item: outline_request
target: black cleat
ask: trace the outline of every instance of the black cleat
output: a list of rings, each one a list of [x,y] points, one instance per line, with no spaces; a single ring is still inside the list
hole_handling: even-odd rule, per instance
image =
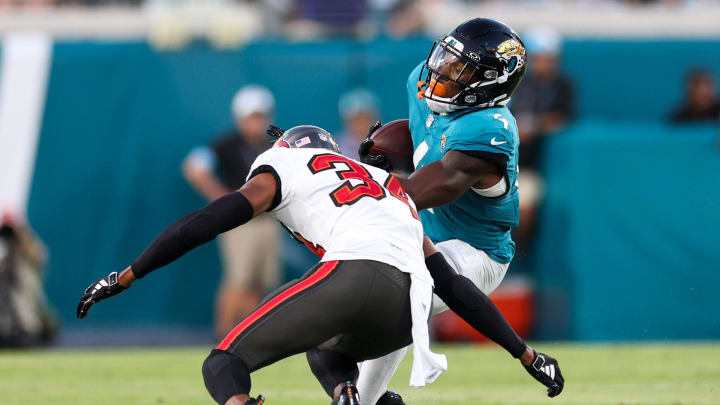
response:
[[[331,401],[331,405],[360,405],[360,401],[359,396],[357,389],[351,381],[347,381],[346,385],[343,389],[339,399]]]
[[[405,404],[401,396],[397,393],[388,390],[380,397],[376,403],[376,405],[405,405]]]
[[[245,405],[262,405],[265,401],[265,397],[262,395],[258,395],[257,399],[253,398],[249,398],[249,400],[245,402]]]

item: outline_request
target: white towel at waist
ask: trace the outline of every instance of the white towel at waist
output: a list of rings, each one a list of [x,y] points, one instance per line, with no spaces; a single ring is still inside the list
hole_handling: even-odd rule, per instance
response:
[[[432,282],[429,282],[416,274],[410,273],[411,278],[410,297],[412,325],[411,331],[413,340],[413,360],[410,379],[410,386],[417,387],[421,387],[436,380],[443,371],[447,370],[447,360],[445,355],[433,353],[429,347],[428,320],[432,305],[433,287]]]

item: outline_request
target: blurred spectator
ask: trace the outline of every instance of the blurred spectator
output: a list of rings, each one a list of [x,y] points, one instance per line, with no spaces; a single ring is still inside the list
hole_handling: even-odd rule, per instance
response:
[[[77,7],[116,6],[138,6],[147,0],[0,0],[0,10],[10,8],[31,10],[36,9],[42,9],[52,7]]]
[[[44,245],[34,234],[28,225],[24,224],[17,216],[6,212],[0,217],[0,347],[26,347],[50,342],[55,337],[57,325],[53,312],[47,301],[43,288],[43,270],[46,260],[46,253]]]
[[[541,165],[543,145],[546,137],[555,133],[564,127],[572,117],[574,108],[574,91],[570,80],[559,72],[558,63],[562,39],[556,31],[549,27],[539,27],[529,30],[523,37],[529,57],[529,71],[512,98],[510,108],[517,119],[520,141],[519,153],[520,215],[520,226],[514,234],[520,253],[527,249],[532,237],[536,215],[537,204],[543,195],[544,182],[538,171]]]
[[[352,36],[360,34],[365,28],[363,24],[369,12],[368,0],[337,1],[333,0],[266,0],[266,7],[271,14],[284,17],[285,22],[281,25],[289,35],[297,39],[310,39],[325,36],[347,35]]]
[[[11,9],[39,10],[55,6],[57,2],[54,0],[0,0],[0,11]]]
[[[390,15],[385,24],[385,31],[389,36],[399,38],[422,32],[426,27],[425,17],[421,10],[422,2],[411,0],[401,0],[396,2],[390,10]]]
[[[377,98],[369,91],[365,89],[354,89],[343,94],[339,100],[338,106],[339,112],[343,122],[343,128],[333,135],[339,140],[341,151],[344,155],[354,159],[359,159],[357,152],[360,143],[367,135],[369,129],[379,118],[379,108]]]
[[[690,72],[686,78],[685,101],[670,114],[670,121],[677,123],[702,122],[716,122],[720,121],[720,100],[718,100],[716,84],[715,80],[708,71],[698,69]]]
[[[545,136],[553,134],[565,126],[573,115],[574,99],[574,93],[571,81],[559,72],[558,61],[561,44],[561,37],[556,31],[548,27],[540,27],[528,31],[523,38],[529,57],[529,71],[514,95],[510,107],[517,119],[521,143],[520,150],[520,166],[524,168],[529,167],[538,168],[541,145]]]
[[[232,112],[236,126],[210,145],[194,148],[183,162],[183,173],[188,182],[210,202],[241,187],[245,182],[251,165],[257,156],[271,146],[265,132],[274,115],[275,101],[269,90],[257,85],[248,85],[238,91],[232,100]],[[223,279],[216,298],[216,314],[215,325],[217,336],[222,336],[258,305],[261,297],[279,283],[279,239],[277,224],[268,215],[260,215],[244,226],[225,233],[219,239],[224,271]]]

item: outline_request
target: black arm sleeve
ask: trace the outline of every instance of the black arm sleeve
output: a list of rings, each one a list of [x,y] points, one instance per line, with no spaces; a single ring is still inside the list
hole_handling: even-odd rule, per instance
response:
[[[141,278],[151,272],[172,262],[196,247],[212,240],[219,234],[241,225],[253,218],[253,207],[244,195],[237,191],[228,194],[212,202],[206,206],[183,217],[167,227],[131,265],[132,271],[136,278]]]
[[[447,262],[441,253],[436,253],[426,258],[426,265],[435,282],[435,293],[457,314],[479,332],[504,348],[515,358],[519,358],[526,349],[525,343],[515,332],[491,300],[468,279],[456,273]]]

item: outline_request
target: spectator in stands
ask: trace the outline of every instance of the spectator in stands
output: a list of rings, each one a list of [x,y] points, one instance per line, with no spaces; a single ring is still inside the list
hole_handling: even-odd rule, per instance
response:
[[[379,108],[378,101],[373,93],[365,89],[354,89],[342,95],[339,101],[338,106],[339,112],[343,122],[343,129],[334,134],[339,141],[341,150],[344,155],[354,159],[359,159],[357,153],[359,145],[366,136],[371,125],[375,123],[379,118]]]
[[[294,39],[304,40],[330,36],[371,37],[383,31],[394,37],[402,37],[422,32],[426,25],[426,17],[422,10],[421,1],[415,0],[358,0],[348,1],[326,0],[263,0],[262,4],[264,11],[266,28],[270,32],[282,30]]]
[[[677,123],[704,122],[720,122],[720,101],[717,95],[716,83],[713,77],[708,71],[700,69],[690,71],[686,78],[686,84],[685,99],[682,104],[673,111],[670,116],[670,121]]]
[[[331,0],[272,0],[266,2],[266,8],[272,13],[283,16],[284,23],[281,25],[290,36],[296,39],[310,39],[327,36],[353,36],[362,35],[366,30],[365,21],[369,14],[369,7],[368,0],[341,1]]]
[[[426,17],[423,11],[423,6],[427,6],[424,1],[406,0],[393,1],[389,11],[389,17],[385,23],[385,31],[390,37],[401,38],[416,34],[422,33],[426,28]]]
[[[269,90],[257,85],[248,85],[238,91],[232,100],[232,112],[236,127],[208,146],[194,148],[183,162],[183,172],[186,179],[202,196],[211,201],[239,188],[244,184],[252,163],[258,155],[271,146],[265,132],[274,115],[275,101]],[[215,329],[218,336],[223,336],[241,319],[257,306],[262,296],[280,282],[278,261],[280,241],[276,224],[268,215],[261,215],[243,227],[224,233],[219,240],[224,272],[223,279],[216,298],[216,310]]]
[[[542,143],[545,136],[554,134],[565,126],[572,117],[574,104],[574,93],[571,81],[558,70],[558,59],[562,39],[556,31],[548,27],[539,27],[529,30],[523,37],[529,56],[529,72],[520,85],[512,99],[510,108],[517,118],[521,142],[520,151],[520,166],[537,168]]]
[[[539,200],[543,197],[544,182],[539,172],[544,142],[547,138],[563,128],[572,119],[574,108],[574,93],[571,81],[559,71],[558,64],[562,38],[555,30],[549,27],[537,27],[527,31],[523,37],[529,57],[529,71],[512,98],[510,108],[517,119],[520,140],[519,155],[519,183],[521,188],[520,199],[520,227],[516,230],[515,237],[521,257],[531,241],[536,215],[536,210]]]

